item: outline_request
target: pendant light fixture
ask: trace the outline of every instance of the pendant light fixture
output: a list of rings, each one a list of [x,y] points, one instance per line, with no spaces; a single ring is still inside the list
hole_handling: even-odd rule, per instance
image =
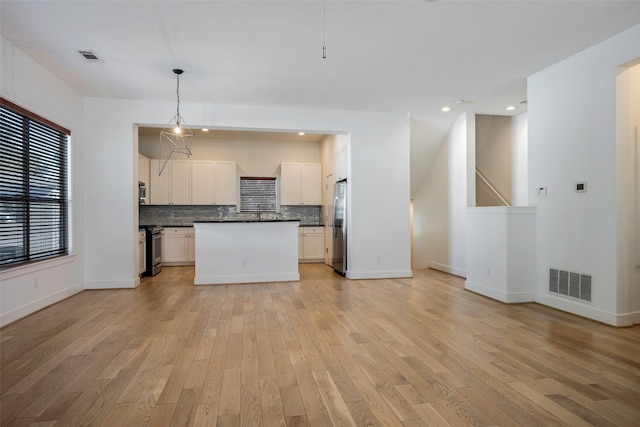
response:
[[[326,1],[327,0],[323,1],[323,41],[322,58],[325,59],[327,58],[326,53]]]
[[[185,155],[188,157],[192,156],[191,147],[194,134],[186,125],[180,114],[180,76],[184,71],[181,69],[173,69],[173,73],[176,74],[177,84],[176,94],[177,96],[177,107],[175,116],[170,121],[168,126],[161,131],[160,136],[160,158],[162,158],[162,149],[165,144],[169,147],[169,153],[159,172],[160,175],[173,154],[176,153]]]

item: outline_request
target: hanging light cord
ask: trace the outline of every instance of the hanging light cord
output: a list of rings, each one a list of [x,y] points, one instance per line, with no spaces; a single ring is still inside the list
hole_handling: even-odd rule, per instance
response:
[[[180,94],[179,90],[180,82],[180,76],[183,72],[183,70],[179,69],[175,69],[172,71],[176,74],[177,78],[177,87],[176,92],[177,98],[177,102],[176,123],[179,128],[180,122],[180,113],[179,109],[180,105]]]
[[[323,59],[326,59],[326,1],[323,1],[323,55]]]

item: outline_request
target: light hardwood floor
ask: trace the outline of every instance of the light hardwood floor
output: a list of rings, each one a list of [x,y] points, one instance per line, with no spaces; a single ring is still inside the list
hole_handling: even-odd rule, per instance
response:
[[[170,426],[307,426],[459,426],[640,425],[640,327],[617,329],[534,304],[505,305],[463,290],[463,279],[432,270],[417,270],[413,279],[347,281],[322,264],[305,264],[300,267],[302,281],[290,283],[193,287],[193,267],[166,267],[159,276],[144,279],[138,289],[86,291],[1,329],[1,426]]]

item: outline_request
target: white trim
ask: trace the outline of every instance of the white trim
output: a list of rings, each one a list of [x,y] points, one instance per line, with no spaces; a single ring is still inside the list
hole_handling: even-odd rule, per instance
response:
[[[278,282],[289,281],[299,281],[300,277],[299,273],[283,273],[281,274],[260,274],[250,275],[206,276],[196,276],[194,279],[194,285],[208,285],[221,284],[244,283]]]
[[[452,267],[448,265],[443,264],[432,261],[429,261],[428,265],[429,267],[430,268],[444,272],[455,275],[464,278],[467,278],[466,271],[458,268]]]
[[[62,256],[26,264],[10,268],[0,271],[0,281],[11,279],[43,270],[48,269],[70,263],[75,261],[76,255],[71,253],[70,255]]]
[[[360,279],[379,279],[402,278],[413,278],[412,270],[399,270],[397,271],[382,271],[360,272],[347,271],[346,276],[349,279],[357,280]]]
[[[134,279],[126,280],[99,281],[93,281],[85,282],[85,289],[90,289],[94,290],[103,289],[123,289],[134,288],[138,286],[139,282],[139,278]]]
[[[71,287],[29,303],[8,312],[4,313],[0,316],[0,327],[3,327],[9,324],[49,306],[54,304],[83,291],[84,287],[82,282]]]
[[[534,302],[536,294],[527,292],[505,292],[492,288],[487,287],[477,282],[474,282],[470,280],[465,280],[465,289],[478,294],[497,300],[504,303],[517,303]]]
[[[504,215],[508,216],[515,215],[535,215],[536,213],[537,207],[533,206],[491,206],[489,207],[468,207],[466,211],[468,215]]]
[[[552,294],[537,294],[535,302],[563,311],[614,326],[632,326],[633,322],[632,313],[622,314],[618,314],[604,311],[596,308],[591,305],[587,305],[578,301],[558,297]]]

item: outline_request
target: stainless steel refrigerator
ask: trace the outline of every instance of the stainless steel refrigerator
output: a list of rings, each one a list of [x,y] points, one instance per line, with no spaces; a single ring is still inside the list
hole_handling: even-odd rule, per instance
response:
[[[340,274],[345,275],[347,268],[347,223],[346,219],[347,209],[346,199],[347,193],[347,179],[335,182],[334,191],[333,222],[333,245],[332,267]]]

